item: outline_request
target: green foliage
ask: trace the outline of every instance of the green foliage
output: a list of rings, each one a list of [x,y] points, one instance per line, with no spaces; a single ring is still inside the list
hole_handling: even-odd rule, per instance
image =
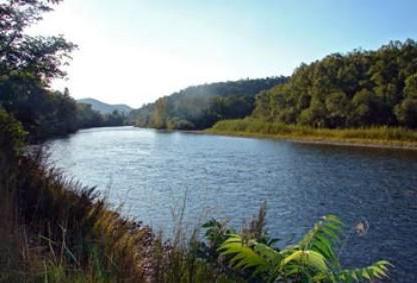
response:
[[[335,252],[333,249],[333,244],[336,244],[339,239],[342,228],[342,222],[336,217],[332,215],[327,215],[320,221],[314,225],[314,226],[304,237],[298,244],[301,250],[311,250],[320,253],[325,258],[328,263],[332,264],[335,268],[339,267],[339,263]]]
[[[21,151],[24,145],[25,138],[27,133],[23,129],[20,123],[12,117],[6,113],[3,109],[0,108],[0,154],[7,154],[13,156],[17,156]]]
[[[36,141],[48,136],[59,135],[74,131],[77,127],[75,123],[75,104],[67,94],[54,93],[46,89],[51,79],[66,75],[62,68],[75,46],[61,37],[34,37],[24,34],[25,29],[41,19],[42,14],[51,10],[53,4],[61,1],[24,0],[14,1],[10,0],[0,4],[0,106],[22,123],[24,129],[29,132],[30,141]]]
[[[98,127],[105,126],[119,126],[125,124],[126,118],[124,115],[117,112],[109,114],[103,115],[91,109],[90,105],[79,104],[72,98],[71,98],[67,89],[62,93],[58,91],[53,92],[45,89],[44,87],[30,77],[20,75],[19,73],[4,80],[0,80],[0,106],[3,106],[5,110],[21,122],[24,128],[29,134],[29,142],[38,142],[50,137],[61,136],[74,132],[80,128]]]
[[[140,127],[149,127],[161,129],[203,129],[212,126],[215,122],[223,119],[242,118],[250,114],[253,109],[255,95],[259,92],[286,81],[286,77],[279,77],[254,80],[243,80],[232,82],[215,83],[189,87],[181,91],[165,97],[160,98],[153,103],[145,105],[141,108],[132,112],[128,119]]]
[[[77,128],[76,122],[74,118],[76,111],[75,103],[68,95],[57,92],[52,92],[44,89],[41,83],[33,79],[32,76],[20,73],[17,73],[6,78],[0,79],[0,103],[8,113],[11,113],[16,119],[20,121],[25,129],[29,132],[31,141],[41,139],[47,136],[59,135],[75,131]]]
[[[417,73],[408,77],[405,81],[404,94],[406,98],[417,99]]]
[[[339,129],[313,128],[308,126],[294,125],[289,125],[281,123],[269,122],[258,119],[247,118],[239,120],[227,120],[218,122],[207,132],[218,134],[243,135],[267,137],[289,138],[300,139],[308,141],[323,141],[323,139],[330,142],[356,144],[354,143],[365,144],[375,144],[401,146],[408,147],[414,147],[417,140],[417,135],[416,131],[407,128],[391,127],[380,127],[358,128]]]
[[[127,118],[124,114],[119,112],[116,110],[109,114],[102,114],[97,111],[93,110],[91,104],[77,103],[77,112],[76,116],[79,129],[80,128],[103,127],[120,126],[127,125]]]
[[[51,79],[64,77],[65,73],[62,68],[69,61],[71,51],[77,47],[61,37],[34,37],[24,34],[25,29],[40,20],[43,13],[51,11],[54,4],[61,1],[23,0],[8,0],[0,4],[0,106],[21,123],[23,127],[29,134],[29,143],[38,142],[50,137],[66,135],[84,127],[123,125],[126,118],[118,113],[102,116],[97,113],[93,113],[87,108],[78,106],[75,100],[71,98],[67,89],[63,92],[52,91],[47,88]]]
[[[411,39],[402,43],[398,41],[391,42],[375,51],[369,51],[355,50],[345,55],[337,54],[332,54],[319,61],[314,62],[308,65],[304,64],[297,68],[286,84],[280,85],[259,94],[256,98],[256,107],[251,117],[265,121],[289,124],[297,124],[319,128],[340,128],[382,126],[402,126],[412,128],[417,128],[416,116],[417,82],[417,63],[415,59],[417,55],[417,43]]]
[[[400,104],[396,105],[394,111],[399,122],[403,124],[413,128],[417,128],[417,98],[405,98]]]
[[[294,245],[289,246],[279,250],[269,245],[259,242],[254,239],[246,239],[240,235],[231,233],[220,247],[221,255],[227,259],[229,265],[238,270],[245,271],[250,271],[249,276],[253,278],[257,278],[265,282],[360,282],[367,281],[372,282],[373,280],[387,278],[387,273],[390,263],[386,261],[379,261],[365,268],[351,269],[342,269],[334,250],[336,243],[339,242],[342,230],[342,224],[338,218],[332,215],[328,215],[320,220],[304,237],[301,241]]]
[[[71,98],[67,89],[62,93],[58,91],[51,92],[45,89],[34,81],[29,78],[23,78],[14,76],[6,80],[0,80],[0,106],[2,105],[6,111],[12,115],[21,122],[24,128],[29,134],[29,142],[38,142],[50,137],[61,136],[74,132],[80,128],[84,128],[108,126],[120,126],[126,124],[126,117],[117,111],[113,113],[103,115],[96,111],[92,110],[90,105],[83,104],[79,104],[72,98]]]
[[[7,76],[16,73],[30,74],[36,80],[40,82],[44,85],[48,85],[51,79],[65,76],[62,66],[70,59],[69,53],[77,47],[60,36],[44,37],[36,37],[30,36],[24,33],[27,28],[42,19],[42,14],[51,11],[53,5],[62,1],[58,0],[50,1],[44,0],[7,0],[0,4],[0,76]]]
[[[102,124],[103,123],[103,119],[102,115],[98,112],[93,110],[90,104],[77,103],[77,113],[78,111],[77,118],[80,128],[88,128],[97,126]]]

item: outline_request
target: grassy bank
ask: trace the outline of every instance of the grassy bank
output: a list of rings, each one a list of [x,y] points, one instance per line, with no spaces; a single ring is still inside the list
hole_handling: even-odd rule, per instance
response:
[[[242,136],[280,138],[305,142],[320,143],[343,144],[390,147],[417,149],[417,131],[403,128],[380,127],[368,128],[344,129],[319,129],[308,127],[271,123],[249,118],[236,120],[227,120],[216,123],[211,129],[205,131],[212,134]]]

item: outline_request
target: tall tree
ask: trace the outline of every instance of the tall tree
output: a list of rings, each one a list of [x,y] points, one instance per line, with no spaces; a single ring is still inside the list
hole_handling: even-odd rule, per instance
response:
[[[417,42],[409,39],[404,42],[394,41],[374,51],[355,50],[346,54],[332,54],[319,61],[314,62],[308,65],[304,64],[297,68],[287,83],[264,92],[257,96],[255,109],[252,115],[254,118],[282,123],[308,125],[314,127],[322,127],[335,128],[384,125],[391,126],[404,126],[412,128],[417,128]]]
[[[42,19],[42,14],[51,11],[53,5],[62,1],[60,0],[9,0],[4,3],[0,4],[0,75],[26,74],[40,81],[43,85],[48,86],[51,79],[65,76],[62,66],[66,64],[68,59],[70,59],[70,53],[77,45],[67,41],[61,36],[55,36],[45,37],[39,36],[35,37],[25,34],[25,30],[30,26]]]
[[[25,33],[27,28],[41,20],[43,14],[52,11],[53,6],[62,1],[58,0],[5,0],[0,5],[0,105],[22,123],[24,127],[29,133],[29,138],[33,141],[56,135],[60,135],[77,130],[76,117],[76,102],[69,95],[68,91],[64,94],[48,90],[52,78],[61,78],[66,75],[63,68],[70,58],[70,52],[76,48],[75,44],[67,41],[61,36],[44,37],[40,36],[30,36]]]

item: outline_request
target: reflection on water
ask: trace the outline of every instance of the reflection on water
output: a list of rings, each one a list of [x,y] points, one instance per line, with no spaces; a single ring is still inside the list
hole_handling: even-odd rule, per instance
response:
[[[292,239],[297,240],[322,214],[335,213],[347,224],[347,236],[342,254],[344,262],[351,266],[368,264],[381,258],[390,259],[397,267],[394,274],[396,282],[413,282],[417,277],[414,267],[417,262],[417,185],[417,152],[400,150],[305,144],[271,140],[214,136],[175,132],[163,132],[127,127],[84,130],[66,139],[55,140],[49,143],[52,159],[72,177],[106,192],[114,204],[124,203],[125,212],[156,228],[169,232],[172,228],[173,216],[186,203],[184,222],[190,226],[194,226],[212,216],[232,219],[232,225],[239,226],[245,218],[255,214],[263,201],[268,203],[268,226],[272,235],[281,239],[282,246]]]

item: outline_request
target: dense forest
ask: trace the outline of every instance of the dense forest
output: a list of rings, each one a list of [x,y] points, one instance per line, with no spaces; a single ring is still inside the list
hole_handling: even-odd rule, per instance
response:
[[[253,110],[255,98],[256,94],[263,90],[269,89],[276,85],[286,82],[287,77],[272,77],[274,78],[256,79],[249,79],[236,81],[215,83],[201,85],[189,87],[171,95],[160,98],[154,103],[148,104],[137,110],[131,112],[130,121],[141,127],[149,127],[163,129],[202,129],[210,127],[216,122],[220,120],[227,119],[241,118],[250,114]]]
[[[160,98],[156,101],[132,112],[129,118],[130,122],[142,127],[177,129],[203,129],[213,126],[217,121],[248,117],[271,123],[309,126],[315,128],[351,128],[381,126],[399,126],[409,128],[417,128],[417,43],[410,39],[404,42],[393,41],[375,51],[355,50],[346,54],[332,54],[310,64],[303,64],[296,69],[290,78],[280,77],[209,84],[190,87],[171,95]]]
[[[410,128],[417,128],[417,43],[413,40],[406,40],[405,42],[393,41],[375,51],[356,50],[344,55],[336,53],[308,65],[304,64],[297,68],[287,83],[276,86],[269,90],[261,92],[256,98],[255,109],[251,117],[267,122],[303,125],[318,128],[345,128],[379,126],[400,126]]]
[[[89,104],[77,102],[77,107],[76,120],[79,128],[103,127],[107,127],[120,126],[127,125],[127,116],[123,113],[116,110],[110,113],[102,113],[91,108],[93,107]]]

